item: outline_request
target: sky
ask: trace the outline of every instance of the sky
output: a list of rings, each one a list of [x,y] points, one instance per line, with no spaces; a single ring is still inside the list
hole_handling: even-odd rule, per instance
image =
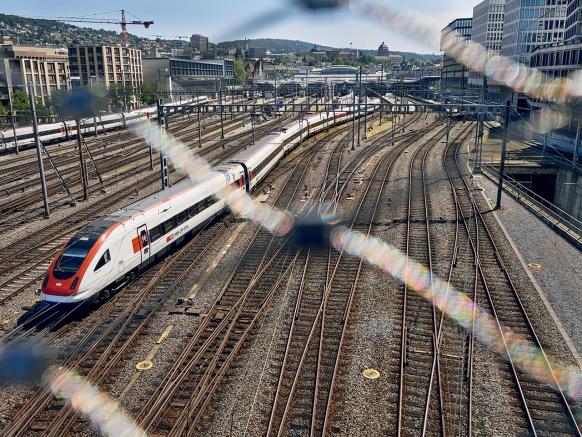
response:
[[[293,0],[170,0],[165,2],[158,0],[102,0],[98,2],[85,2],[77,0],[3,0],[0,9],[1,13],[35,17],[74,17],[86,16],[98,18],[118,18],[121,7],[131,13],[127,19],[153,20],[154,24],[148,30],[136,25],[128,26],[128,32],[142,36],[161,35],[165,37],[187,36],[198,33],[209,36],[211,43],[228,39],[257,38],[279,38],[296,39],[336,47],[350,47],[351,42],[354,48],[375,49],[384,40],[391,50],[436,53],[440,50],[438,38],[427,41],[418,41],[371,20],[356,16],[347,7],[333,12],[307,12],[295,6]],[[442,28],[453,19],[472,15],[472,8],[479,0],[375,0],[380,3],[418,16],[420,21],[438,29]],[[82,24],[86,26],[119,31],[119,26],[103,24]],[[262,26],[246,25],[266,13],[273,19],[263,20]]]

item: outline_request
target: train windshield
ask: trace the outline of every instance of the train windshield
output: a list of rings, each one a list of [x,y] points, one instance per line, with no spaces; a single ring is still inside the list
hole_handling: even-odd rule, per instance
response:
[[[111,226],[112,221],[105,219],[101,219],[88,225],[82,229],[68,242],[56,264],[53,273],[57,279],[67,279],[71,277],[78,271],[99,237],[102,235],[105,230]]]
[[[97,239],[90,236],[80,236],[82,237],[72,239],[64,250],[55,267],[55,270],[59,270],[62,272],[77,272]]]

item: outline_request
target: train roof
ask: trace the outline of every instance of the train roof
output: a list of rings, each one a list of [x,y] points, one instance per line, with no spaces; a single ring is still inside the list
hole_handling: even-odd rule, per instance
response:
[[[172,186],[165,190],[157,192],[154,194],[130,204],[124,207],[103,217],[102,220],[117,222],[123,222],[129,220],[134,216],[154,207],[159,204],[170,200],[178,195],[190,190],[197,188],[206,187],[211,178],[221,176],[223,172],[217,171],[211,171],[212,175],[202,183],[194,183],[188,178]],[[208,195],[212,191],[209,189]]]

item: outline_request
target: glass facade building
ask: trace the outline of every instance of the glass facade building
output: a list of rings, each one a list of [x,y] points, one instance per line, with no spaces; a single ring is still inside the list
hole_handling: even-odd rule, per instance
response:
[[[521,63],[529,64],[531,52],[536,48],[543,45],[561,42],[564,38],[564,31],[566,18],[567,0],[507,0],[505,8],[505,16],[503,28],[503,38],[501,50],[501,54]]]

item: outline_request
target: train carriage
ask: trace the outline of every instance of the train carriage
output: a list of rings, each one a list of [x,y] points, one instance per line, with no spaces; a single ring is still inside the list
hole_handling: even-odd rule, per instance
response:
[[[351,118],[346,112],[339,113],[332,112],[312,115],[301,121],[295,121],[276,131],[228,162],[212,169],[204,181],[194,184],[188,180],[141,200],[87,225],[72,238],[57,254],[50,266],[42,284],[41,295],[45,301],[59,303],[72,303],[107,295],[120,288],[132,277],[167,252],[188,235],[196,231],[227,209],[224,193],[228,185],[236,191],[251,191],[288,152],[305,138],[325,129],[332,123],[344,122]]]
[[[243,174],[239,166],[210,172],[204,182],[193,184],[187,180],[177,184],[169,189],[139,201],[91,223],[80,230],[59,252],[51,264],[42,285],[41,297],[48,302],[78,302],[94,296],[103,290],[112,291],[120,287],[130,278],[170,250],[175,245],[223,212],[225,208],[225,200],[218,200],[216,195],[229,184],[233,184],[235,189],[245,189],[238,183]]]

